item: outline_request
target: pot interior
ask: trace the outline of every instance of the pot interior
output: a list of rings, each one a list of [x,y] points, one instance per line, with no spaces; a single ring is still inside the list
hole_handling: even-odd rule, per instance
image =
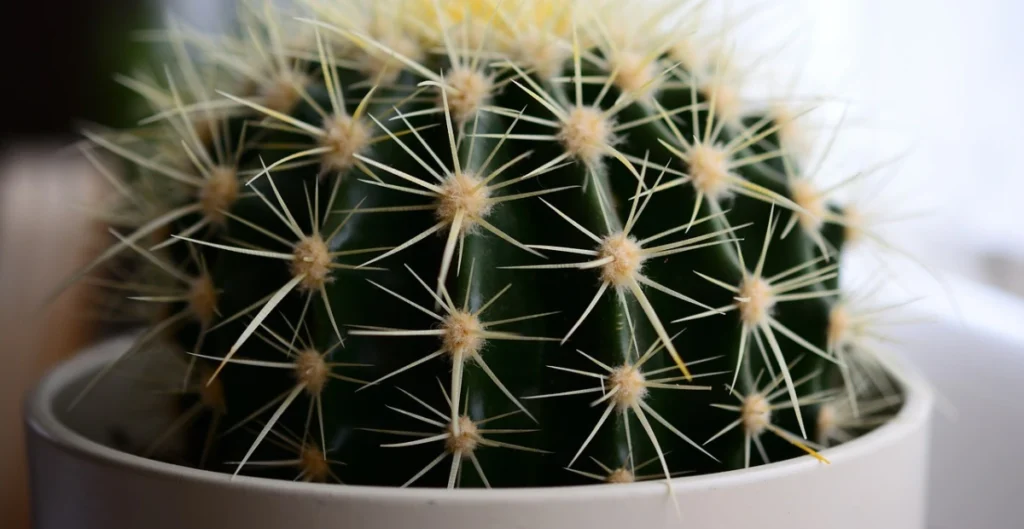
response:
[[[116,450],[139,455],[149,455],[154,439],[161,439],[158,460],[177,461],[185,451],[183,433],[172,428],[180,409],[175,394],[175,381],[184,380],[185,367],[180,362],[154,361],[155,355],[147,353],[119,362],[105,374],[105,369],[132,345],[129,338],[117,338],[83,354],[91,357],[88,370],[67,379],[65,384],[57,390],[52,402],[52,412],[57,420],[75,432],[90,440]]]

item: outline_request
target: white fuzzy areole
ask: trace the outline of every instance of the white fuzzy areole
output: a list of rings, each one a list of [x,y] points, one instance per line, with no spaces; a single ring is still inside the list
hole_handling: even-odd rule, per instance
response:
[[[621,484],[634,483],[636,480],[634,474],[625,468],[619,468],[614,470],[606,477],[605,482],[611,484]]]
[[[303,480],[307,482],[313,482],[322,483],[327,482],[330,476],[330,464],[327,460],[325,454],[320,449],[315,446],[307,444],[300,449],[299,456],[299,465],[302,471]]]
[[[319,395],[325,386],[329,378],[330,370],[326,364],[321,353],[313,349],[308,349],[299,353],[295,360],[295,369],[294,373],[297,381],[305,386],[306,392],[312,396]]]
[[[442,325],[444,332],[442,340],[445,351],[456,360],[464,362],[477,356],[484,347],[486,340],[482,337],[483,327],[478,317],[469,312],[455,311],[446,318]]]
[[[865,219],[862,213],[851,204],[844,206],[842,217],[844,229],[844,243],[851,245],[861,242],[865,237],[865,226],[864,228]]]
[[[620,412],[639,405],[646,397],[648,393],[645,377],[641,371],[635,367],[627,364],[614,369],[608,378],[610,388],[617,392],[610,398]]]
[[[682,68],[688,72],[696,72],[701,71],[704,67],[704,61],[701,54],[703,48],[692,38],[684,36],[676,41],[669,49],[669,55],[674,61],[679,62]]]
[[[493,91],[493,78],[477,70],[459,67],[447,72],[445,79],[447,87],[447,99],[451,114],[455,121],[459,123],[465,123],[473,118],[480,109],[490,101]],[[438,95],[439,105],[442,96]]]
[[[301,73],[287,70],[277,74],[260,87],[260,95],[263,106],[275,111],[288,114],[301,99],[301,90],[310,83],[309,77]]]
[[[699,143],[694,145],[689,154],[689,169],[693,184],[695,188],[713,200],[718,200],[725,197],[728,193],[729,175],[729,157],[727,153],[717,146]]]
[[[810,182],[804,179],[796,179],[790,183],[790,190],[794,202],[801,207],[804,211],[796,211],[797,217],[803,229],[809,233],[816,233],[821,229],[827,209],[824,198]]]
[[[838,413],[834,405],[830,403],[825,403],[819,407],[816,423],[818,435],[818,443],[823,444],[827,440],[833,437],[837,431],[838,425]]]
[[[720,79],[707,81],[700,89],[705,99],[709,102],[714,101],[715,120],[721,120],[730,125],[740,124],[743,114],[743,99],[738,88]]]
[[[775,297],[770,286],[764,279],[757,277],[751,277],[744,280],[740,287],[738,297],[743,299],[737,301],[742,321],[749,326],[755,326],[767,322],[776,303]]]
[[[845,305],[837,304],[830,309],[827,336],[827,341],[830,347],[835,347],[846,342],[848,339],[852,324],[851,317],[849,310]]]
[[[294,277],[304,276],[298,285],[300,289],[308,291],[318,290],[330,281],[330,270],[331,259],[329,250],[323,239],[318,236],[311,236],[303,239],[295,245],[291,265],[291,271]]]
[[[610,60],[611,71],[616,72],[615,83],[621,90],[639,99],[646,99],[653,96],[659,88],[659,73],[654,61],[648,59],[640,53],[629,51],[621,51],[614,54]]]
[[[438,219],[450,224],[454,222],[457,215],[461,213],[464,218],[462,224],[462,231],[467,232],[475,226],[474,218],[484,218],[489,214],[493,206],[489,188],[482,184],[482,179],[471,173],[463,172],[462,173],[449,175],[441,186],[441,191],[435,212]]]
[[[613,140],[612,125],[598,109],[585,106],[578,106],[571,109],[558,134],[558,138],[567,152],[574,158],[581,161],[590,167],[599,164]]]
[[[813,139],[806,128],[802,126],[798,119],[798,115],[788,105],[776,104],[771,107],[770,114],[775,125],[778,129],[777,134],[780,140],[781,146],[785,151],[799,155],[805,155],[809,152],[813,144]]]
[[[445,442],[445,447],[448,452],[453,454],[458,453],[462,454],[471,453],[477,448],[482,437],[474,421],[467,415],[463,415],[458,418],[457,429],[455,425],[450,423],[448,427],[448,437]]]
[[[337,114],[330,119],[325,121],[323,125],[325,133],[320,142],[322,146],[332,149],[323,155],[324,166],[340,171],[344,171],[352,167],[355,161],[355,155],[363,152],[369,145],[371,138],[370,129],[360,120],[356,120],[346,114]]]
[[[741,420],[745,432],[753,436],[760,435],[767,427],[771,423],[772,413],[769,402],[763,394],[753,394],[744,398],[741,408]]]
[[[203,376],[200,377],[201,383],[198,387],[198,393],[200,401],[205,408],[213,411],[218,414],[224,414],[227,410],[224,388],[220,378],[212,378],[212,371],[203,371]]]
[[[203,187],[199,190],[198,201],[205,218],[217,225],[222,225],[227,221],[224,212],[230,210],[237,200],[240,193],[240,186],[236,169],[228,166],[216,166],[211,169],[209,177],[204,181]]]
[[[212,276],[206,272],[193,279],[189,286],[188,299],[188,306],[191,313],[203,328],[208,328],[212,322],[216,314],[218,299],[218,293],[215,287]]]
[[[612,258],[612,261],[601,268],[602,280],[607,282],[617,287],[622,287],[628,285],[639,275],[645,259],[640,246],[633,238],[620,233],[605,238],[599,250],[601,258]]]

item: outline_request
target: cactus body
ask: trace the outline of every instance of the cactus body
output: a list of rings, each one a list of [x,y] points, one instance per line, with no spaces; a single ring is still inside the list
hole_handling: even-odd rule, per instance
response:
[[[128,195],[168,188],[145,199],[160,210],[126,232],[105,256],[131,252],[170,275],[177,287],[142,299],[170,307],[138,346],[171,335],[191,365],[183,403],[192,463],[228,472],[362,484],[437,486],[520,486],[629,481],[729,469],[803,454],[839,438],[832,404],[861,396],[840,358],[848,344],[835,334],[839,258],[849,227],[841,210],[799,178],[803,162],[786,148],[787,120],[741,104],[722,73],[724,58],[701,65],[683,51],[688,36],[658,22],[664,14],[639,1],[626,8],[524,0],[517,2],[307,2],[310,12],[299,22],[263,7],[255,10],[245,37],[185,51],[190,37],[177,28],[169,34],[180,58],[161,83],[133,85],[155,105],[157,116],[143,132],[89,136],[99,147],[129,160],[136,169]]]

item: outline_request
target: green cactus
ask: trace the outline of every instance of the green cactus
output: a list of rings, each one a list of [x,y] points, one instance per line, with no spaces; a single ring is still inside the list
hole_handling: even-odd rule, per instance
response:
[[[738,468],[817,451],[875,423],[853,417],[892,413],[899,391],[888,375],[858,360],[855,319],[840,301],[838,262],[844,242],[865,229],[849,211],[833,204],[802,175],[807,165],[791,145],[799,114],[744,105],[728,58],[692,36],[702,6],[668,9],[644,1],[584,3],[512,0],[307,0],[299,17],[262,5],[242,10],[245,29],[237,39],[203,37],[174,26],[167,35],[178,60],[155,78],[125,81],[154,106],[154,115],[137,131],[88,134],[95,163],[101,150],[123,158],[135,169],[116,184],[132,222],[84,274],[123,254],[137,256],[124,285],[137,303],[167,307],[126,357],[166,340],[178,343],[189,366],[176,433],[188,439],[189,463],[227,472],[359,484],[435,486],[527,486],[630,481]],[[156,456],[172,431],[150,447]]]

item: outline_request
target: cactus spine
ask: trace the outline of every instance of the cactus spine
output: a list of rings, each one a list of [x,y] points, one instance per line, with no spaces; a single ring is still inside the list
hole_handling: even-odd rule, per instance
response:
[[[87,272],[122,255],[141,257],[132,270],[148,279],[126,283],[137,302],[168,307],[129,355],[167,339],[179,345],[189,365],[180,431],[191,441],[190,463],[237,473],[361,484],[436,486],[520,486],[632,481],[741,467],[816,451],[868,423],[854,419],[860,400],[869,414],[891,411],[895,387],[854,361],[856,345],[838,287],[840,249],[860,225],[803,177],[806,165],[792,148],[799,115],[745,105],[727,56],[705,51],[684,27],[697,21],[703,6],[663,7],[654,2],[577,2],[462,0],[306,0],[298,17],[261,4],[244,9],[241,37],[212,40],[173,26],[166,34],[177,59],[158,76],[122,79],[154,106],[154,116],[138,131],[88,134],[91,160],[102,150],[129,161],[130,179],[113,180],[134,220]]]

